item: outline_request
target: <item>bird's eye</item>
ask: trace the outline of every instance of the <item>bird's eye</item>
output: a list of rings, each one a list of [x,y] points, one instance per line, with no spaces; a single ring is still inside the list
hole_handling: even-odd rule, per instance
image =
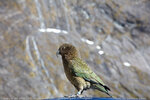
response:
[[[66,47],[62,47],[61,50],[65,50]]]

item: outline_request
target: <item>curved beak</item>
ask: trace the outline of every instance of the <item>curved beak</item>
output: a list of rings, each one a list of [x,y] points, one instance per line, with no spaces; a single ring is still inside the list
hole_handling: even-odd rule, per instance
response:
[[[59,49],[56,53],[57,58],[59,54],[60,54]]]

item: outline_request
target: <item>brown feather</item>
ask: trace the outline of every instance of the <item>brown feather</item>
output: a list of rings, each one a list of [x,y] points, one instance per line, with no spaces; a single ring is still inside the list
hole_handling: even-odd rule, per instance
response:
[[[91,88],[92,88],[92,86],[96,85],[96,87],[99,87],[97,89],[104,92],[109,95],[108,91],[110,91],[109,87],[105,86],[105,83],[104,85],[102,81],[102,85],[101,83],[93,83],[96,82],[91,80],[92,79],[88,80],[86,79],[88,78],[85,78],[79,75],[76,75],[74,72],[74,70],[72,70],[75,66],[74,67],[71,65],[73,64],[72,61],[77,61],[74,59],[78,58],[78,54],[76,48],[72,45],[68,44],[64,44],[62,45],[61,45],[59,49],[59,53],[62,57],[62,58],[64,69],[66,76],[70,82],[74,85],[76,89],[82,93],[84,89],[85,90]],[[82,64],[84,64],[83,62],[79,62],[81,63],[80,67],[79,66],[78,64],[76,67],[77,67],[82,68]],[[103,89],[100,88],[104,87],[103,88]],[[99,81],[101,82],[101,80]],[[98,84],[100,85],[97,85]],[[101,86],[103,87],[100,87]]]
[[[59,50],[60,54],[62,57],[62,59],[70,60],[74,58],[74,57],[78,57],[77,51],[75,47],[72,45],[68,44],[64,44],[60,46]]]
[[[62,58],[64,69],[66,76],[68,79],[75,87],[78,91],[81,90],[83,90],[85,88],[90,87],[90,83],[85,81],[83,78],[75,76],[75,73],[74,75],[71,69],[68,65],[69,65],[70,61],[71,60],[76,57],[78,57],[77,51],[75,47],[72,45],[68,44],[64,44],[60,46],[59,51],[59,52],[62,57]]]

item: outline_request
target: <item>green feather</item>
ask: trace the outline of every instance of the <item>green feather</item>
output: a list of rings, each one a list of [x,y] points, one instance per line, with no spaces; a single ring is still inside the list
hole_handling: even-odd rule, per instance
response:
[[[103,86],[105,86],[104,82],[88,67],[88,65],[79,58],[73,58],[75,59],[71,60],[70,68],[72,68],[72,72],[77,76],[81,77],[87,81],[88,81],[94,84],[99,84]]]

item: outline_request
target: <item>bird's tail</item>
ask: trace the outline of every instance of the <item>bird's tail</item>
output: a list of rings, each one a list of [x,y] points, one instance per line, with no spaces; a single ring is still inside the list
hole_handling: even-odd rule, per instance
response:
[[[109,92],[105,93],[112,98],[114,98]]]
[[[92,87],[94,89],[96,89],[100,91],[105,93],[112,98],[114,97],[109,93],[110,89],[106,86],[104,86],[97,84],[93,84]]]

